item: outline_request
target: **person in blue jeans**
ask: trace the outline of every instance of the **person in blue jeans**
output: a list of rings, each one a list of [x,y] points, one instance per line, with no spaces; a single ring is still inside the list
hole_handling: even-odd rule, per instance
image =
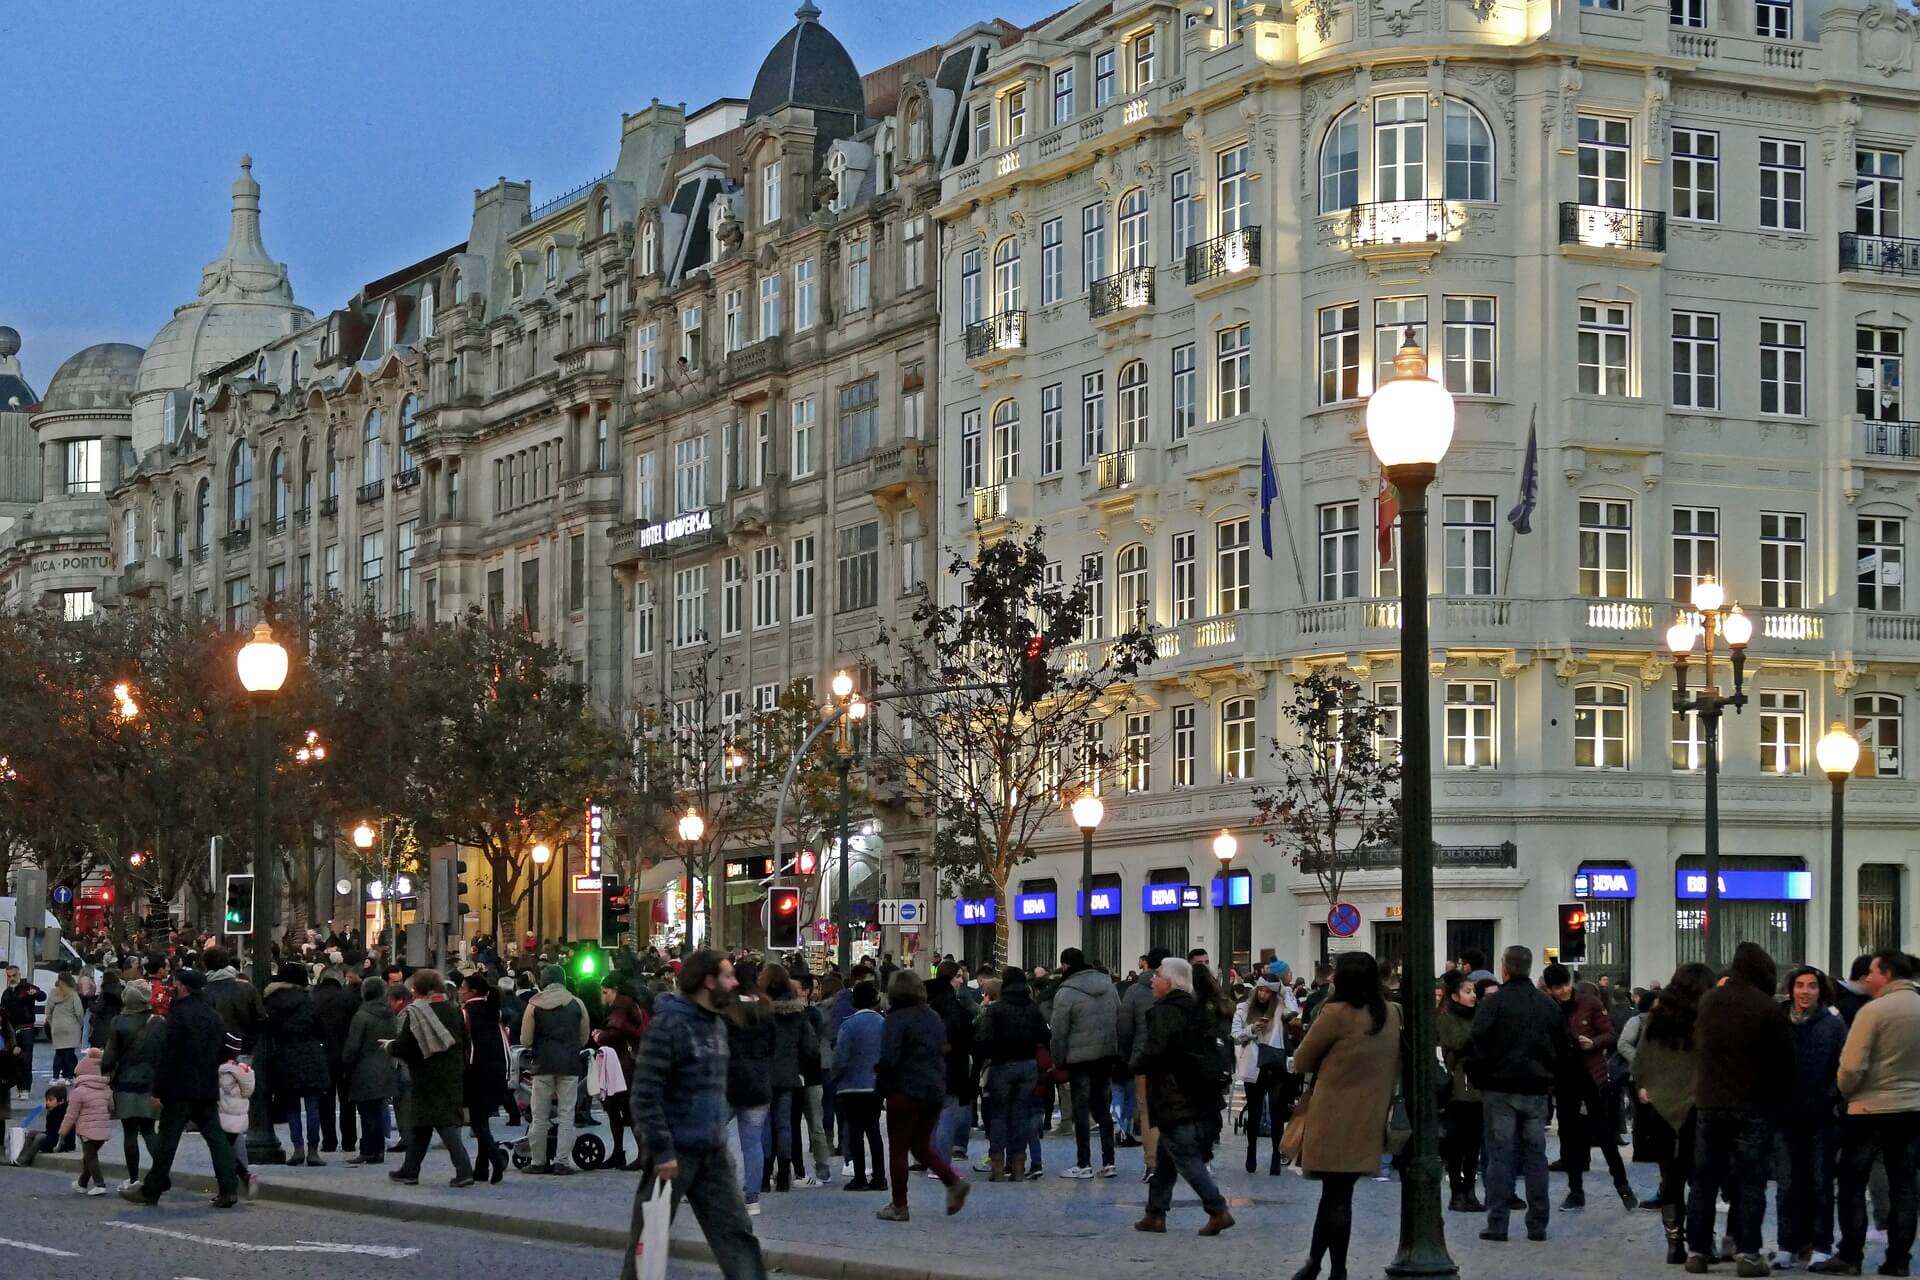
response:
[[[733,970],[739,986],[725,1007],[728,1047],[726,1097],[739,1143],[742,1187],[748,1214],[758,1216],[760,1196],[766,1181],[766,1143],[769,1108],[772,1101],[771,1071],[774,1048],[774,1030],[768,1001],[758,991],[759,968],[752,961],[743,961]]]
[[[975,1035],[975,1049],[987,1062],[989,1161],[992,1172],[990,1182],[1021,1181],[1028,1158],[1039,1165],[1039,1138],[1034,1122],[1038,1050],[1051,1041],[1047,1023],[1033,1002],[1026,974],[1021,969],[1009,966],[1004,972],[998,998],[983,1011]]]
[[[1524,1176],[1527,1194],[1526,1230],[1529,1240],[1545,1240],[1550,1214],[1545,1135],[1550,1096],[1562,1055],[1575,1050],[1565,1017],[1553,1000],[1529,980],[1534,956],[1528,947],[1509,946],[1501,958],[1502,984],[1478,1003],[1465,1054],[1465,1070],[1482,1095],[1485,1148],[1487,1223],[1479,1238],[1496,1242],[1506,1241],[1516,1177]]]

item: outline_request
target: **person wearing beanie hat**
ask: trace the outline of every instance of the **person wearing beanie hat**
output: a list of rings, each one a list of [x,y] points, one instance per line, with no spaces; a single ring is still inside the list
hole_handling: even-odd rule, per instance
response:
[[[198,970],[182,969],[175,975],[175,998],[163,1023],[165,1034],[151,1094],[162,1104],[153,1151],[153,1166],[141,1183],[121,1191],[122,1198],[139,1205],[155,1205],[171,1186],[171,1166],[181,1138],[190,1121],[206,1143],[217,1183],[214,1207],[229,1208],[237,1204],[237,1178],[232,1149],[222,1133],[217,1103],[220,1095],[218,1072],[227,1030],[219,1014],[202,995],[207,980]]]
[[[569,1161],[574,1141],[576,1093],[584,1073],[582,1054],[592,1033],[587,1007],[567,989],[565,971],[559,964],[548,964],[541,970],[542,990],[526,1003],[521,1019],[520,1043],[527,1048],[532,1081],[528,1134],[533,1158],[528,1173],[566,1175],[575,1172]],[[558,1132],[551,1161],[547,1159],[544,1144],[549,1125],[554,1123],[557,1110]]]
[[[156,1114],[152,1104],[152,1087],[166,1035],[165,1023],[152,1014],[152,987],[146,980],[133,980],[121,988],[121,1010],[108,1029],[100,1068],[111,1084],[114,1114],[122,1123],[123,1155],[128,1174],[121,1191],[139,1183],[142,1146],[153,1152]]]

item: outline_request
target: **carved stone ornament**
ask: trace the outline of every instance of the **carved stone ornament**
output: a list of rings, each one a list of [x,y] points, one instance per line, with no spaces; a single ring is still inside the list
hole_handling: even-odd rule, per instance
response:
[[[1298,17],[1311,18],[1317,38],[1324,41],[1330,38],[1337,11],[1335,0],[1300,0],[1297,9]]]
[[[1875,0],[1860,19],[1860,53],[1862,65],[1889,78],[1912,67],[1915,24],[1913,15],[1887,0]]]
[[[1497,10],[1498,0],[1469,0],[1468,6],[1470,11],[1477,21],[1483,24],[1490,20]]]
[[[1414,23],[1416,15],[1424,12],[1425,0],[1372,0],[1374,12],[1394,36],[1404,35]]]
[[[722,214],[716,230],[716,235],[722,248],[722,257],[731,256],[739,250],[744,240],[744,229],[728,203],[722,207]]]
[[[1650,689],[1659,684],[1665,677],[1667,670],[1667,663],[1657,654],[1649,653],[1639,668],[1638,675],[1644,687]]]
[[[1555,677],[1560,685],[1565,686],[1579,674],[1582,665],[1580,657],[1569,654],[1556,658],[1554,664]]]

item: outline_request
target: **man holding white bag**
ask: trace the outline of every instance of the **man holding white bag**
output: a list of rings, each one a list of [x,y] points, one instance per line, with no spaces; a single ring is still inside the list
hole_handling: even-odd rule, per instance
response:
[[[667,1227],[682,1198],[688,1200],[726,1280],[764,1280],[767,1269],[747,1214],[740,1179],[729,1161],[726,1144],[727,1033],[719,1010],[736,984],[729,960],[705,948],[686,957],[677,979],[677,993],[663,994],[655,1003],[630,1086],[630,1103],[635,1127],[643,1146],[646,1170],[636,1190],[623,1280],[655,1280],[666,1275]],[[655,1196],[662,1185],[670,1187],[671,1196]]]

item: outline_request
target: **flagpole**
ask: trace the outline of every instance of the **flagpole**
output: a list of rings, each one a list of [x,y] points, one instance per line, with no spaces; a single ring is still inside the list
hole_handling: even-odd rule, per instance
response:
[[[1513,528],[1510,534],[1506,560],[1497,589],[1511,590],[1510,577],[1518,537],[1530,530],[1532,508],[1528,491],[1530,482],[1537,501],[1538,482],[1537,463],[1537,401],[1530,410],[1528,444],[1531,475],[1523,474],[1520,501],[1508,514],[1508,522]],[[1523,509],[1525,519],[1529,527],[1525,530],[1517,528]]]

